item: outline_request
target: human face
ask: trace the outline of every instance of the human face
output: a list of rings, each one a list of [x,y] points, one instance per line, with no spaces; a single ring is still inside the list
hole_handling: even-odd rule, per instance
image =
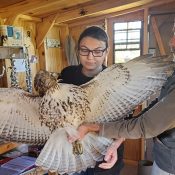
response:
[[[106,58],[108,53],[108,49],[106,49],[106,43],[103,41],[101,41],[91,37],[85,37],[81,40],[80,44],[79,49],[86,50],[90,50],[89,54],[86,56],[82,56],[80,51],[79,50],[79,55],[80,61],[83,66],[83,71],[86,72],[92,73],[92,77],[93,76],[99,73],[102,69],[102,65],[104,62],[105,58]],[[98,55],[97,51],[103,51],[103,52],[99,57]],[[95,57],[97,52],[97,54],[98,57]],[[96,52],[94,52],[95,49]],[[94,53],[92,53],[93,50]]]

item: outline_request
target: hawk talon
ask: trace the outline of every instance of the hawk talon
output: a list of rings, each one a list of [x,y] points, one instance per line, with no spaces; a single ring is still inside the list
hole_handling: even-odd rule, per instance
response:
[[[76,140],[78,141],[76,141],[72,143],[73,149],[73,154],[75,155],[79,155],[83,154],[83,147],[81,143],[79,142],[81,141]]]

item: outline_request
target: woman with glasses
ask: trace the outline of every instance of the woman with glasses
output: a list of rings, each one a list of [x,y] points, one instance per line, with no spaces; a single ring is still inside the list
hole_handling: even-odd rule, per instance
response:
[[[106,67],[104,64],[109,52],[108,39],[108,37],[105,31],[99,27],[95,26],[91,26],[91,27],[85,29],[81,34],[78,41],[78,55],[80,63],[78,66],[69,66],[63,69],[59,78],[61,78],[63,83],[78,85],[84,84],[92,79],[99,73],[105,69]],[[81,175],[87,175],[94,174],[107,175],[111,174],[112,175],[119,175],[121,168],[122,170],[123,164],[123,144],[121,144],[123,140],[124,139],[122,139],[117,142],[113,143],[109,150],[109,152],[111,148],[116,150],[116,154],[115,159],[117,156],[117,152],[118,154],[118,160],[113,167],[109,166],[105,167],[103,163],[97,163],[96,167],[94,169],[90,168],[85,172],[81,172]],[[104,159],[107,161],[109,162],[115,157],[109,157]],[[72,142],[72,138],[69,138],[69,141]]]

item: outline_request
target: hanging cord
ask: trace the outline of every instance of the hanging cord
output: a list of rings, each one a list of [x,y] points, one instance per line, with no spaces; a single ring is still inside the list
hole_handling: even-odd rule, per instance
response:
[[[30,46],[31,45],[27,46],[25,45],[23,49],[24,53],[25,66],[26,70],[26,79],[27,91],[31,93],[32,91],[32,76],[30,64],[29,57],[29,53],[28,49]]]
[[[5,72],[5,67],[3,65],[3,69],[1,75],[0,73],[0,78],[2,78]]]
[[[173,55],[174,60],[173,58],[174,62],[175,60],[175,18],[174,21],[174,25],[172,31],[173,31],[173,35],[171,39],[170,40],[170,44],[169,42],[170,46],[171,52]]]
[[[17,74],[15,64],[15,60],[13,54],[12,54],[10,58],[11,66],[12,67],[9,67],[11,70],[10,76],[11,80],[11,87],[16,88],[20,88],[19,85],[19,83],[17,78]]]

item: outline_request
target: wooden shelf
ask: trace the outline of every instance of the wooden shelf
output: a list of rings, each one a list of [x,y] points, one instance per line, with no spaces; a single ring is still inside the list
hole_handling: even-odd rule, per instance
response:
[[[0,59],[9,59],[11,58],[16,59],[24,59],[24,56],[23,47],[19,46],[0,46]]]

